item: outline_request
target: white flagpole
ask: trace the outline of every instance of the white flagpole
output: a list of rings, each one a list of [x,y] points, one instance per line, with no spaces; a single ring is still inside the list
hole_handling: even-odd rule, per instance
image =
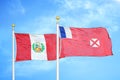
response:
[[[59,21],[60,17],[58,16],[56,16],[56,29],[57,27],[56,34],[57,32],[56,41],[57,39],[56,43],[57,41],[56,50],[57,54],[56,55],[56,60],[57,58],[56,63],[56,80],[59,80]]]
[[[14,49],[14,30],[15,24],[12,24],[12,80],[15,80],[15,61],[14,54],[15,56]]]

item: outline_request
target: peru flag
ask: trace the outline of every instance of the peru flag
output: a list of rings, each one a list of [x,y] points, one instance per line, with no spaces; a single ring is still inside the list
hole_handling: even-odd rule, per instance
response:
[[[56,34],[51,34],[37,35],[25,34],[15,33],[17,48],[16,61],[32,60],[56,60]],[[63,57],[62,55],[59,57]]]
[[[112,45],[111,40],[106,29],[102,27],[96,28],[75,28],[71,27],[71,28],[60,27],[60,34],[62,39],[61,40],[62,48],[61,53],[65,55],[63,56],[107,56],[112,55]]]

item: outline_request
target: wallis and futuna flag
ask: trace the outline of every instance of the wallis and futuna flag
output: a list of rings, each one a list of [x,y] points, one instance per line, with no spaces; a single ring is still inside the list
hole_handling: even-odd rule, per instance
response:
[[[49,34],[39,35],[23,34],[19,33],[15,33],[17,48],[16,61],[32,60],[56,60],[56,34]],[[60,57],[62,58],[63,56],[61,55]]]
[[[71,28],[65,27],[61,27],[61,26],[59,27],[60,33],[60,37],[62,38],[61,41],[62,48],[61,49],[61,53],[65,55],[63,56],[107,56],[112,55],[112,45],[111,40],[108,33],[106,29],[102,27],[94,28],[77,28],[69,27]]]

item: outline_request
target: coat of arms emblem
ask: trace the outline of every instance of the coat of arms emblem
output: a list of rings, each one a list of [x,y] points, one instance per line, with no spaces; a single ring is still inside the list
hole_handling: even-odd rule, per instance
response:
[[[45,49],[45,48],[44,44],[39,42],[36,42],[32,44],[32,48],[34,52],[35,51],[37,53],[43,52]]]

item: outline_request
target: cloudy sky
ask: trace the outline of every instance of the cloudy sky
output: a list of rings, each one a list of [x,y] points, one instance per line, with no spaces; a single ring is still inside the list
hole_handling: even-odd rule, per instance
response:
[[[12,78],[12,31],[11,24],[16,23],[15,32],[20,33],[40,34],[49,33],[56,33],[56,20],[55,18],[58,14],[61,18],[60,21],[60,25],[67,27],[71,27],[69,26],[76,27],[105,27],[108,31],[112,41],[112,44],[113,56],[103,57],[71,57],[65,58],[60,60],[60,80],[120,80],[120,28],[120,0],[0,0],[0,80],[11,80]],[[56,80],[56,61],[25,61],[23,62],[16,62],[15,65],[15,74],[16,80]]]

